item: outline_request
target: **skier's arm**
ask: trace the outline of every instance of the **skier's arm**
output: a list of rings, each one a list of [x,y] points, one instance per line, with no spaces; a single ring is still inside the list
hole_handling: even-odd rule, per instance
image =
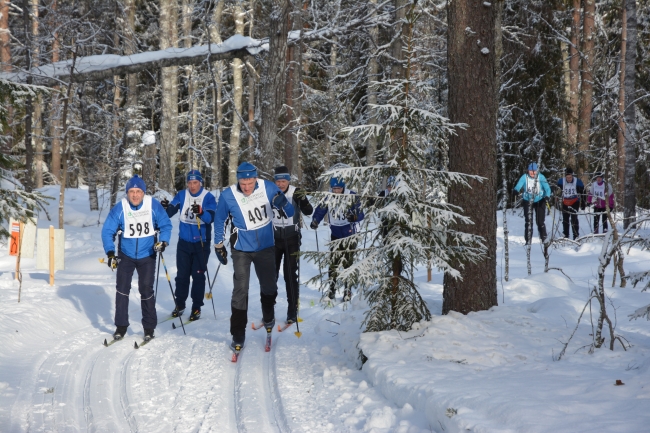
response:
[[[267,197],[270,203],[275,209],[279,207],[275,204],[279,201],[275,198],[279,194],[284,196],[284,193],[273,183],[266,180],[266,187]],[[284,200],[284,204],[281,205],[281,209],[289,218],[293,217],[295,211],[293,206],[285,196]]]
[[[160,232],[159,239],[160,242],[165,242],[168,244],[170,243],[172,227],[171,221],[166,211],[162,206],[157,200],[152,200],[152,208],[154,219],[154,223],[156,227]]]
[[[525,176],[527,175],[523,175],[519,180],[516,185],[513,189],[514,192],[517,193],[521,192],[525,185]]]
[[[225,225],[229,215],[229,211],[224,194],[222,194],[217,204],[214,222],[214,244],[216,245],[225,242]]]
[[[313,211],[314,211],[313,207],[309,201],[306,196],[306,192],[301,189],[297,189],[294,193],[294,197],[295,197],[301,212],[305,215],[308,216],[312,215]]]
[[[103,225],[101,235],[103,246],[105,253],[112,251],[115,251],[115,236],[117,232],[121,227],[122,204],[118,202],[109,213]]]
[[[315,222],[320,223],[324,217],[327,212],[328,207],[327,209],[326,205],[325,207],[319,205],[313,212],[312,221],[317,221]]]
[[[176,213],[180,210],[181,204],[184,200],[184,195],[185,191],[184,190],[178,192],[170,203],[166,208],[166,212],[169,218],[173,217]],[[181,196],[183,193],[182,202],[181,200]]]
[[[203,201],[203,214],[199,217],[203,223],[207,224],[211,224],[214,220],[217,207],[217,203],[215,197],[209,192],[205,197]]]

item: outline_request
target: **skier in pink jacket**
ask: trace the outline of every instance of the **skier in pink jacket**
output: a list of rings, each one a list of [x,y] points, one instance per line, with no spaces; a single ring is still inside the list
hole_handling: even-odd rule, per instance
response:
[[[614,207],[614,197],[611,185],[604,181],[602,173],[596,173],[596,180],[592,183],[587,200],[590,205],[594,204],[594,233],[599,234],[599,217],[602,217],[603,234],[608,232],[608,225],[606,211],[606,205],[607,201],[610,212]]]

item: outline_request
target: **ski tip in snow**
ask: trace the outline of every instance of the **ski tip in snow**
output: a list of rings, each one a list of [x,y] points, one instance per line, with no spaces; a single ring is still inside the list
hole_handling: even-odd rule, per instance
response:
[[[135,349],[139,349],[139,344],[138,346],[137,342],[134,342],[134,347]]]
[[[103,343],[104,346],[107,347],[108,347],[108,343],[106,338]]]

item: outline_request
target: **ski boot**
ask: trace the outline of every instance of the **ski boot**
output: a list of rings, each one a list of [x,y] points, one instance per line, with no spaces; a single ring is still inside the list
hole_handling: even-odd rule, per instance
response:
[[[127,331],[128,327],[126,326],[117,326],[117,328],[113,335],[114,340],[121,340],[125,335]]]
[[[173,317],[178,317],[182,316],[183,313],[185,308],[179,308],[177,305],[172,312],[171,315]]]
[[[154,338],[154,329],[144,329],[144,341],[147,342]]]
[[[200,319],[201,314],[201,310],[199,309],[195,309],[191,314],[189,318],[189,321],[195,321]]]

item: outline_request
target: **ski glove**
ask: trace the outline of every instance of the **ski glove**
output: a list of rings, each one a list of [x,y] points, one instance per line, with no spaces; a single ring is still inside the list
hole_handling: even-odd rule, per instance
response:
[[[311,225],[310,223],[310,228],[314,230],[316,230],[317,229],[319,224],[316,220],[312,220]]]
[[[154,251],[162,253],[165,249],[168,244],[167,243],[167,242],[162,241],[164,242],[157,242],[154,246]]]
[[[170,203],[167,199],[164,199],[160,201],[161,206],[166,210],[168,207]]]
[[[222,264],[226,266],[228,262],[227,257],[227,251],[223,243],[220,243],[215,245],[215,251],[217,258],[220,262]]]
[[[110,251],[107,253],[108,261],[107,263],[110,269],[113,270],[117,269],[120,260],[116,257],[114,251]]]
[[[203,214],[203,210],[200,204],[194,203],[191,207],[193,213],[197,216],[201,216]]]
[[[288,202],[286,196],[280,192],[279,191],[273,199],[272,203],[273,207],[280,210],[284,208],[284,207]]]
[[[356,222],[357,220],[357,215],[351,210],[349,210],[346,214],[346,219],[351,223]]]

